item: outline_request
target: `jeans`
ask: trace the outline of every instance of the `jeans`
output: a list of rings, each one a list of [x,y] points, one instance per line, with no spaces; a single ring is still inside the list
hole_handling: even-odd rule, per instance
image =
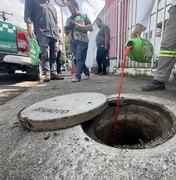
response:
[[[75,77],[79,79],[81,79],[82,72],[85,72],[83,73],[87,76],[89,76],[89,71],[85,64],[87,54],[88,44],[89,43],[86,43],[72,39],[70,43],[71,43],[71,47],[76,60],[76,73]]]
[[[107,61],[106,56],[106,49],[105,51],[104,47],[98,47],[97,49],[97,53],[96,57],[98,68],[98,73],[101,73],[106,74]]]
[[[44,72],[45,75],[56,74],[57,74],[56,68],[56,64],[57,48],[56,43],[57,41],[55,39],[48,37],[37,34],[37,39],[39,43],[39,45],[41,49],[41,58],[42,68]]]
[[[60,49],[59,49],[57,53],[56,64],[57,62],[57,74],[60,74],[61,72],[61,55],[62,53]]]

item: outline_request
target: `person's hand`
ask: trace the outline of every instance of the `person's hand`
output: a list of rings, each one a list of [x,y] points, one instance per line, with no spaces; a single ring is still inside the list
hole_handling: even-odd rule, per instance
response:
[[[107,51],[108,49],[108,45],[105,45],[104,49]]]
[[[83,24],[80,24],[75,21],[74,22],[75,26],[79,28],[82,28],[83,26]]]
[[[140,24],[136,24],[135,27],[134,31],[133,31],[131,36],[132,38],[139,37],[140,37],[140,36],[142,32],[142,25]]]
[[[28,24],[27,27],[27,31],[30,38],[33,38],[34,36],[34,32],[31,24]]]
[[[75,21],[73,21],[75,26],[75,27],[83,29],[85,29],[85,27],[86,27],[84,22],[79,22],[79,23]]]

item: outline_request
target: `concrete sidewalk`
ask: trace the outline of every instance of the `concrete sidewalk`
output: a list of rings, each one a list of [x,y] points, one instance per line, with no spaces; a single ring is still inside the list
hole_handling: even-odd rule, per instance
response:
[[[163,180],[175,180],[176,174],[176,149],[175,144],[176,142],[174,138],[159,146],[148,150],[139,150],[119,149],[108,147],[99,144],[87,136],[80,125],[65,129],[48,132],[35,132],[24,130],[18,122],[17,115],[22,109],[37,102],[56,96],[80,92],[95,92],[110,95],[117,94],[119,83],[119,76],[100,76],[92,75],[90,79],[75,83],[71,83],[72,76],[67,76],[64,81],[54,81],[47,83],[40,83],[35,87],[28,90],[23,94],[5,104],[0,106],[0,179],[29,180],[27,179],[44,180],[58,180],[62,179],[67,180],[119,180],[117,179],[125,180],[129,179],[138,180],[146,180],[150,179]],[[175,109],[176,95],[176,84],[167,84],[165,91],[145,92],[141,92],[141,86],[150,81],[127,77],[123,79],[123,86],[122,93],[142,96],[147,99],[154,97],[159,101],[173,105]]]

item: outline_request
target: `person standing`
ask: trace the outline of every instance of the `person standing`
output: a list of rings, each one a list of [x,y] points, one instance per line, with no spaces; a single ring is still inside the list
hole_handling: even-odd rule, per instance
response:
[[[71,14],[71,16],[66,20],[66,24],[64,28],[66,36],[67,35],[69,35],[70,39],[71,47],[74,57],[75,55],[76,61],[76,74],[74,79],[72,79],[72,82],[79,82],[81,79],[82,72],[84,72],[86,80],[87,79],[88,79],[90,75],[89,76],[89,71],[85,64],[87,54],[88,44],[88,39],[87,32],[89,31],[93,31],[93,30],[90,19],[88,18],[86,14],[83,14],[79,12],[79,6],[76,0],[68,0],[67,2],[67,6]]]
[[[48,1],[50,0],[25,0],[24,20],[27,26],[27,30],[30,37],[33,38],[35,34],[41,50],[41,58],[42,68],[44,72],[44,77],[43,81],[45,82],[49,82],[51,80],[60,80],[64,79],[57,74],[56,68],[56,64],[57,46],[56,47],[57,39],[57,14],[56,10],[53,5]],[[33,28],[34,26],[34,30],[33,32]]]
[[[175,63],[176,63],[176,35],[175,37],[176,31],[176,25],[175,21],[176,17],[176,0],[172,0],[171,6],[168,12],[169,12],[169,18],[167,22],[166,23],[162,41],[161,44],[159,58],[158,67],[153,80],[152,81],[152,82],[147,85],[142,87],[142,90],[145,91],[161,90],[165,90],[165,82],[168,81],[173,68]],[[132,38],[140,36],[142,32],[146,29],[150,15],[154,5],[155,1],[156,0],[140,0],[138,8],[137,19],[137,23],[133,32],[132,33]]]
[[[97,18],[96,21],[96,23],[99,29],[99,31],[96,37],[97,53],[96,57],[98,68],[98,72],[95,74],[106,75],[107,75],[106,69],[107,67],[108,61],[107,56],[109,52],[110,44],[109,45],[110,39],[110,29],[108,25],[104,24],[103,23],[101,18]]]

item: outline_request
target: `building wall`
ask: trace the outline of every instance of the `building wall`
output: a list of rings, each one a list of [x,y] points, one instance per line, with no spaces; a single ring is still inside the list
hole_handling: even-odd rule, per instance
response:
[[[137,4],[139,0],[106,0],[105,7],[99,15],[106,24],[109,25],[111,31],[110,44],[110,56],[111,62],[110,71],[114,71],[114,70],[121,66],[121,63],[123,59],[124,49],[125,43],[130,39],[136,20]],[[159,51],[162,35],[164,29],[164,25],[160,26],[168,19],[168,14],[167,12],[170,6],[171,0],[156,0],[155,3],[148,26],[147,30],[142,34],[142,37],[148,39],[153,43],[155,51],[153,59],[151,64],[145,64],[137,63],[128,59],[127,67],[137,67],[154,68],[157,66],[157,62]],[[89,38],[90,40],[87,59],[87,64],[89,67],[96,66],[96,52],[95,37],[98,31],[95,22],[93,25],[94,31],[89,34]]]
[[[97,49],[96,45],[95,38],[99,30],[95,22],[93,24],[93,31],[89,33],[89,45],[87,53],[86,65],[90,68],[97,66],[96,59],[96,53]],[[105,23],[105,8],[103,8],[98,17],[100,17]]]

